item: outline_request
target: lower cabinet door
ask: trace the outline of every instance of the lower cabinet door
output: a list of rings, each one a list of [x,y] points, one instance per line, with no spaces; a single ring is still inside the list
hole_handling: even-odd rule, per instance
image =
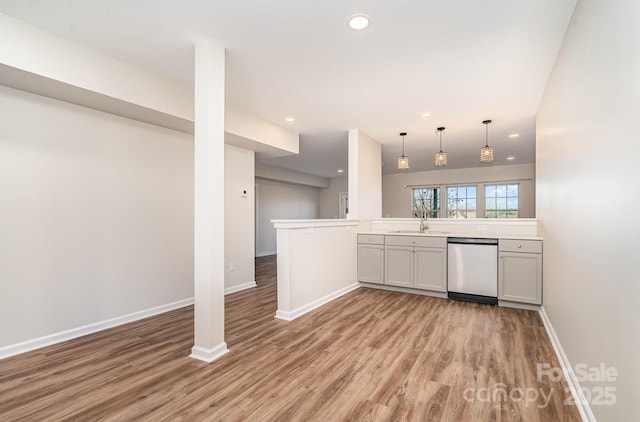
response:
[[[414,288],[443,292],[447,292],[446,277],[446,249],[432,248],[420,248],[416,247],[414,255],[415,268],[414,273]]]
[[[498,278],[498,299],[533,304],[542,304],[542,254],[500,252]]]
[[[358,281],[362,282],[379,284],[383,284],[384,280],[384,249],[383,245],[367,244],[358,244]]]
[[[413,287],[413,257],[414,253],[412,247],[396,246],[385,246],[385,284],[403,287]]]

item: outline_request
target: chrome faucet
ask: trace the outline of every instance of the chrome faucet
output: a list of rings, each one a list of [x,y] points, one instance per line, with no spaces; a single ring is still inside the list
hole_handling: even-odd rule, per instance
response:
[[[420,227],[419,229],[420,233],[423,233],[428,232],[429,227],[428,223],[427,210],[423,208],[421,215]]]

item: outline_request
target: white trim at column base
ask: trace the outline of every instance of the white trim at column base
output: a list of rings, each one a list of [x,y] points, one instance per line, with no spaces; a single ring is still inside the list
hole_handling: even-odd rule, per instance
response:
[[[541,306],[539,313],[549,338],[553,347],[570,390],[575,404],[583,421],[592,422],[596,422],[596,419],[582,390],[570,362],[563,349],[552,325],[549,319],[544,307]]]
[[[208,349],[198,346],[192,346],[192,352],[189,357],[195,359],[210,363],[217,359],[228,352],[226,341],[213,348]]]

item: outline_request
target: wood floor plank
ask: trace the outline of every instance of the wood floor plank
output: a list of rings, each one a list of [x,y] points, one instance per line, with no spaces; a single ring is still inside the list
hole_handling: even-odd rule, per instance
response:
[[[188,358],[193,340],[193,307],[187,307],[0,361],[0,421],[159,421],[491,421],[580,421],[576,407],[563,404],[568,394],[565,383],[536,379],[538,362],[559,366],[538,313],[379,290],[359,289],[291,322],[273,318],[277,307],[275,256],[256,259],[257,287],[225,297],[225,333],[230,352],[210,364]],[[502,396],[500,388],[511,394],[525,388],[552,391],[548,405],[524,402],[518,395]]]

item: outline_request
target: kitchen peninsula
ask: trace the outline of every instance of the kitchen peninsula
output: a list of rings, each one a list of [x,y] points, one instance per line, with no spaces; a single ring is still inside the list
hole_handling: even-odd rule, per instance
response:
[[[360,287],[391,289],[411,293],[447,297],[443,276],[447,276],[442,259],[446,257],[446,237],[493,238],[498,239],[501,259],[499,277],[507,277],[500,286],[498,297],[500,306],[509,306],[527,309],[538,309],[541,303],[542,275],[542,239],[537,234],[537,221],[532,219],[497,220],[491,219],[474,219],[460,220],[438,219],[429,220],[429,233],[418,234],[420,221],[412,218],[383,218],[367,220],[328,219],[324,220],[273,220],[277,233],[278,263],[278,303],[277,318],[292,320],[332,300]],[[432,279],[422,286],[413,279],[411,287],[384,284],[384,250],[386,237],[393,243],[413,238],[426,239],[418,246],[427,250],[426,261],[433,263],[440,259],[437,274],[440,284]],[[358,258],[362,244],[377,245],[380,260],[371,265],[358,265]],[[362,274],[364,281],[359,278],[359,268],[367,267],[367,272]],[[372,283],[371,272],[381,271]],[[532,272],[526,277],[512,275]],[[515,282],[509,283],[509,278],[515,278]]]

